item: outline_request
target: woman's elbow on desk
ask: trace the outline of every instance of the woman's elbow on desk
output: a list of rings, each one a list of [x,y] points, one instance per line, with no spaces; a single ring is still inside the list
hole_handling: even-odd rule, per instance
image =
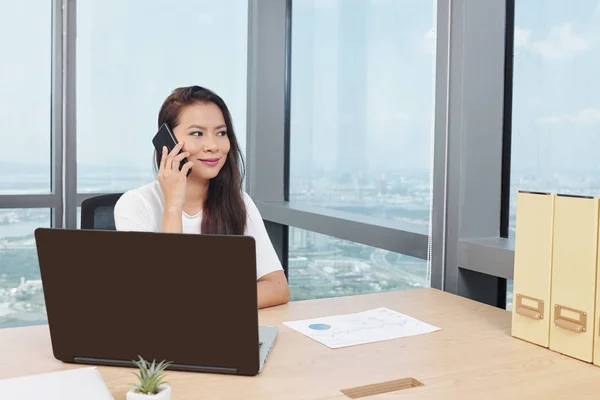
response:
[[[285,275],[283,271],[275,271],[260,278],[257,283],[258,308],[263,308],[286,304],[290,298],[289,287]]]

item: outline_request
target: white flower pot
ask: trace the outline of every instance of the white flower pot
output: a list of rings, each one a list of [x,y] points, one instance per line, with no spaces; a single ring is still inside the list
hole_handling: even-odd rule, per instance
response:
[[[150,395],[137,392],[135,388],[132,388],[126,395],[126,400],[171,400],[171,386],[163,384],[158,387],[161,389],[158,394],[154,394]]]

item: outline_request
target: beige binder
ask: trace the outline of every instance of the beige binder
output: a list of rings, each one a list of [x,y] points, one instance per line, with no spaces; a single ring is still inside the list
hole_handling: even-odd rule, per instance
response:
[[[597,262],[599,203],[597,198],[570,196],[558,194],[555,200],[551,302],[552,320],[550,326],[550,338],[549,349],[588,362],[592,362],[594,333],[593,319],[595,308],[596,274]]]
[[[600,254],[597,254],[597,269],[596,292],[595,315],[594,320],[590,323],[593,325],[594,339],[593,360],[593,364],[600,366]],[[599,238],[598,250],[600,253],[600,231],[599,234]]]
[[[517,196],[513,292],[512,325],[512,336],[546,347],[549,347],[549,336],[552,253],[553,223],[554,204],[556,195],[545,193],[537,193],[520,191]]]

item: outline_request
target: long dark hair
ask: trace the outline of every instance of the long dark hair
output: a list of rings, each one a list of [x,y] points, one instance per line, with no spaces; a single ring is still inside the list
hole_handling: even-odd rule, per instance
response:
[[[206,199],[203,208],[203,216],[201,224],[201,232],[209,234],[234,234],[241,235],[245,233],[247,213],[243,198],[242,185],[244,173],[244,162],[234,130],[230,113],[222,98],[208,89],[198,86],[176,88],[163,103],[158,114],[158,128],[165,122],[173,129],[180,124],[179,117],[184,107],[198,103],[213,103],[221,109],[227,130],[227,136],[230,142],[230,149],[225,162],[218,175],[210,180]],[[155,166],[157,169],[160,162],[160,155],[155,152]]]

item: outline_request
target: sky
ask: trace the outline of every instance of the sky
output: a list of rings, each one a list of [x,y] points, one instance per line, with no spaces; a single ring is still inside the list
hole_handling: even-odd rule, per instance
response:
[[[600,66],[600,0],[579,0],[575,2],[552,0],[517,0],[515,16],[515,44],[514,63],[512,160],[513,174],[572,174],[576,177],[578,172],[600,173],[599,151],[600,145],[600,80],[598,73]]]
[[[0,135],[5,149],[12,148],[2,158],[8,165],[20,163],[39,164],[49,169],[50,159],[50,121],[51,47],[51,2],[47,0],[15,1],[1,0],[0,27],[0,118],[1,124]],[[5,166],[0,168],[0,174],[9,173]]]
[[[326,173],[348,169],[354,164],[357,170],[409,172],[429,169],[433,110],[434,52],[435,25],[434,2],[418,0],[294,0],[292,30],[291,175],[318,176],[323,169]]]
[[[433,107],[435,19],[434,2],[419,0],[344,0],[345,9],[340,0],[294,0],[292,48],[292,175],[314,174],[357,162],[369,171],[390,170],[398,172],[429,169]],[[118,175],[125,168],[150,169],[157,113],[164,98],[177,86],[199,84],[215,90],[229,104],[240,143],[246,147],[247,0],[150,0],[142,2],[117,0],[77,2],[77,119],[78,165],[94,165]],[[599,171],[598,153],[600,128],[600,80],[597,71],[600,64],[600,0],[577,0],[577,6],[562,0],[516,0],[515,57],[513,100],[513,172],[534,174],[586,170]],[[51,0],[3,1],[0,19],[0,116],[3,126],[0,133],[9,150],[3,155],[2,174],[18,163],[46,166],[50,164]],[[351,28],[355,23],[364,28],[363,35]],[[352,63],[353,53],[363,59]]]

